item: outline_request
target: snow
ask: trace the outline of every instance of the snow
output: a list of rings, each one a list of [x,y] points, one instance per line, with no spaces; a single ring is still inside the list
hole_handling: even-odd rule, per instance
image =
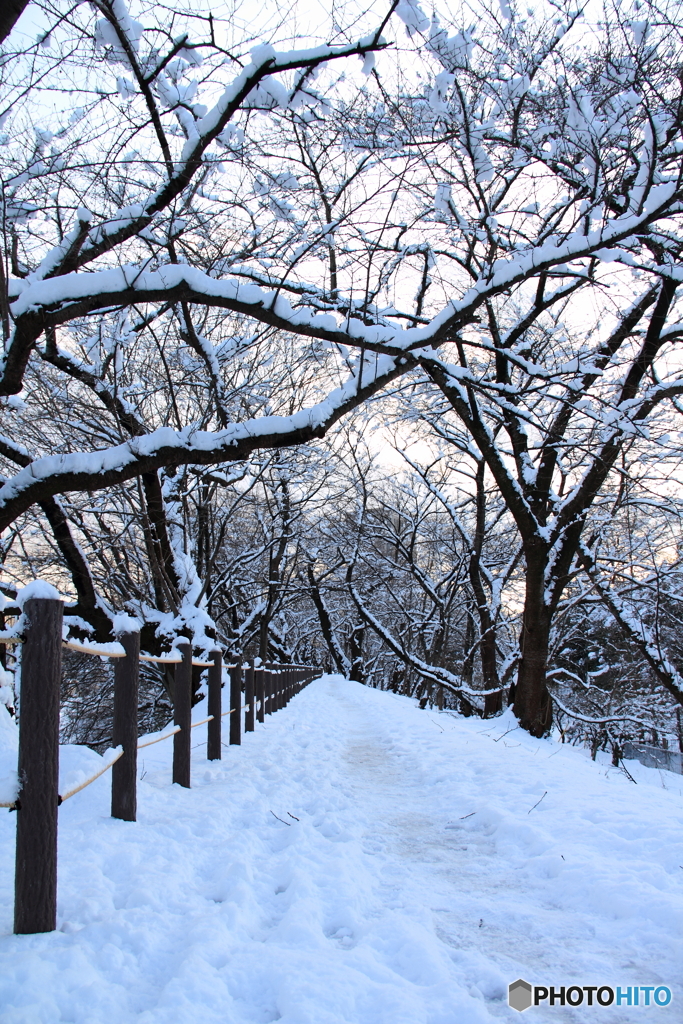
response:
[[[607,764],[591,762],[585,751],[521,733],[510,713],[489,722],[418,710],[413,701],[330,676],[316,681],[217,762],[205,762],[205,726],[193,733],[193,788],[189,791],[170,784],[171,740],[140,751],[139,821],[135,824],[109,819],[109,776],[103,777],[60,808],[60,882],[57,932],[31,936],[11,935],[14,813],[0,813],[0,1001],[3,1024],[198,1024],[474,1024],[519,1018],[506,1004],[507,984],[521,976],[533,984],[669,985],[675,997],[654,1016],[663,1023],[680,1020],[680,936],[683,919],[682,779],[629,762],[637,786]],[[534,1021],[626,1023],[645,1018],[642,1008],[608,1006],[597,1011],[545,1006],[532,1010]],[[81,749],[86,774],[101,759]],[[78,748],[70,747],[68,771],[79,771]]]
[[[430,20],[423,12],[416,0],[400,0],[395,9],[395,13],[404,23],[408,36],[412,37],[416,32],[423,33],[430,27]]]
[[[236,450],[234,446],[249,439],[254,441],[253,448],[258,447],[258,440],[264,438],[264,447],[272,443],[271,435],[281,438],[285,435],[312,429],[323,429],[336,420],[346,404],[355,405],[359,387],[358,378],[353,372],[342,386],[335,388],[322,401],[288,416],[271,415],[231,424],[223,430],[212,432],[199,430],[192,424],[179,431],[162,426],[147,434],[137,436],[122,444],[90,453],[80,452],[37,458],[0,487],[0,509],[18,495],[26,495],[41,480],[73,474],[87,474],[92,476],[109,472],[122,472],[140,459],[157,455],[165,448],[194,453],[215,452],[216,461],[243,458],[243,453]],[[378,381],[389,379],[397,364],[392,357],[383,356],[365,360],[361,385],[368,388]],[[178,463],[192,460],[179,458]]]
[[[293,309],[277,287],[272,293],[233,278],[220,281],[194,267],[178,264],[168,265],[154,271],[147,269],[149,262],[81,273],[73,272],[44,280],[43,276],[63,252],[60,246],[47,256],[39,274],[9,284],[14,318],[45,307],[86,301],[91,311],[99,304],[103,307],[135,291],[140,302],[158,298],[184,286],[192,290],[194,301],[226,306],[269,323],[276,314],[283,324],[296,332],[333,340],[391,347],[393,354],[426,345],[448,325],[474,312],[486,298],[517,284],[541,270],[560,267],[592,254],[610,263],[623,257],[630,263],[633,259],[617,245],[637,234],[656,217],[676,213],[677,178],[649,187],[648,161],[642,161],[640,174],[645,176],[642,186],[638,185],[631,197],[631,208],[622,216],[612,219],[600,229],[585,233],[583,227],[561,240],[549,235],[544,243],[524,244],[495,261],[459,299],[450,301],[423,327],[374,326],[349,317],[345,329],[333,319],[329,324],[309,308]],[[214,109],[201,119],[186,142],[181,162],[192,160],[222,119],[246,79],[257,71],[254,64],[243,70]],[[494,168],[484,148],[477,144],[473,155],[476,180],[485,183],[494,177]],[[108,231],[137,222],[143,210],[138,206],[119,211],[125,216],[109,223]],[[288,55],[297,60],[316,60],[322,57],[325,47]],[[402,8],[413,17],[424,17],[412,0],[402,0]],[[278,201],[278,215],[288,220],[293,209],[289,203]],[[436,203],[446,208],[444,192],[437,192]],[[339,56],[343,51],[328,48],[330,56]],[[669,270],[674,279],[681,272],[679,267]],[[152,200],[146,208],[148,214],[155,208]],[[277,59],[276,67],[287,66]]]
[[[0,707],[0,804],[10,804],[16,799],[18,786],[17,767],[18,741],[18,732],[15,720],[10,714],[4,703]]]
[[[35,579],[17,592],[16,603],[22,609],[26,601],[33,599],[62,600],[61,596],[55,587],[48,582],[40,579]]]
[[[125,613],[116,613],[112,618],[112,628],[115,635],[138,632],[141,628],[141,622],[137,619]]]
[[[62,797],[79,786],[117,760],[122,748],[109,748],[102,756],[89,748],[73,744],[60,745],[59,785],[58,790]]]

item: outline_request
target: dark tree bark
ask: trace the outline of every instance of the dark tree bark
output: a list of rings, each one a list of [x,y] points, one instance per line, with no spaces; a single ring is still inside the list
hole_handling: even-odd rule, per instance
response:
[[[56,927],[57,891],[57,855],[59,756],[59,699],[61,675],[61,652],[63,605],[60,600],[32,599],[26,602],[24,609],[27,621],[26,636],[22,654],[19,761],[18,766],[20,785],[16,845],[14,932],[18,934],[53,931]]]
[[[662,333],[676,293],[677,282],[664,276],[659,284],[648,288],[619,322],[594,357],[592,368],[572,382],[571,398],[564,401],[546,429],[545,435],[533,458],[523,412],[515,408],[517,400],[512,398],[501,407],[500,416],[516,468],[516,477],[511,470],[496,435],[488,429],[478,391],[471,382],[464,388],[454,387],[442,365],[428,357],[421,357],[422,365],[450,403],[476,445],[503,498],[519,532],[526,568],[526,588],[520,640],[520,656],[513,707],[521,726],[535,736],[546,735],[552,723],[552,703],[547,684],[548,653],[552,620],[580,550],[582,532],[589,512],[622,451],[629,431],[613,430],[591,452],[590,461],[568,499],[559,501],[552,486],[558,465],[558,459],[580,396],[589,393],[594,383],[654,305],[642,344],[631,359],[613,402],[614,409],[628,408],[630,421],[639,426],[657,406],[641,389],[665,340]],[[487,304],[489,326],[497,349],[493,376],[497,386],[511,387],[510,365],[492,306]],[[524,324],[528,326],[545,307],[542,287]],[[462,341],[457,341],[461,366],[468,363]],[[528,471],[535,459],[534,471]]]
[[[122,820],[136,821],[136,799],[138,723],[138,695],[139,673],[140,632],[120,634],[117,638],[126,651],[126,657],[114,659],[114,705],[112,742],[114,746],[123,746],[124,752],[112,769],[111,815]]]
[[[254,666],[252,661],[245,673],[245,702],[246,708],[245,713],[244,732],[253,732],[255,724],[255,707]]]
[[[0,7],[0,44],[4,41],[10,33],[23,12],[28,5],[29,0],[5,0]]]
[[[544,591],[546,561],[545,552],[541,552],[535,559],[531,553],[527,554],[525,603],[523,614],[520,646],[521,658],[515,690],[513,709],[522,726],[534,736],[541,737],[547,733],[552,723],[552,707],[547,685],[546,676],[552,613],[546,602]]]
[[[222,755],[221,735],[222,715],[222,656],[220,651],[216,650],[211,654],[212,665],[208,671],[208,714],[214,716],[212,721],[208,722],[207,737],[207,760],[220,760]]]
[[[365,634],[365,623],[358,623],[352,629],[349,638],[350,669],[349,678],[354,681],[364,683],[365,677],[363,662],[363,645]]]
[[[497,665],[496,626],[491,615],[481,571],[481,561],[486,529],[485,463],[483,459],[478,463],[476,477],[476,525],[474,543],[470,556],[469,569],[470,582],[476,599],[480,630],[480,658],[484,689],[491,690],[501,685]],[[502,709],[502,690],[492,693],[487,693],[484,698],[484,716],[488,717],[498,714]]]
[[[59,500],[53,496],[40,502],[40,507],[49,523],[54,539],[68,569],[77,595],[77,604],[68,608],[69,614],[84,618],[93,628],[96,641],[103,643],[110,642],[112,638],[111,627],[111,620],[99,602],[89,566],[80,547],[73,537],[70,524]],[[0,441],[0,453],[10,460],[23,467],[30,465],[31,459],[24,450],[13,444],[4,436]]]
[[[174,685],[174,724],[180,727],[180,731],[174,735],[173,766],[173,782],[188,789],[191,785],[191,714],[192,662],[192,646],[188,641],[176,645],[182,656],[182,662],[176,665]]]
[[[111,620],[98,601],[97,595],[87,562],[81,549],[74,539],[69,523],[60,503],[54,497],[41,502],[40,506],[50,525],[53,535],[70,573],[77,596],[77,604],[68,608],[68,614],[81,617],[87,621],[93,628],[95,640],[102,643],[110,642],[112,638]]]
[[[242,668],[240,664],[230,666],[230,710],[229,743],[232,745],[241,745],[241,715],[242,693]]]
[[[307,567],[307,574],[310,596],[316,609],[322,633],[337,672],[343,676],[351,669],[338,641],[333,627],[330,615],[314,573],[313,566],[309,563]]]
[[[257,716],[259,723],[265,722],[265,672],[263,667],[259,667],[254,670],[254,677],[255,697],[258,703],[258,709]]]

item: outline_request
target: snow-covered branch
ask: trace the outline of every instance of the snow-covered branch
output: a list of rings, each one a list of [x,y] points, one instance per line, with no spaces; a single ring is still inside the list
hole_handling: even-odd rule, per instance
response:
[[[202,431],[192,426],[180,431],[163,427],[114,447],[96,452],[43,457],[34,461],[0,487],[0,528],[4,528],[34,503],[61,492],[100,490],[163,467],[169,468],[184,465],[214,465],[219,463],[243,461],[255,450],[299,445],[323,436],[330,427],[346,413],[368,399],[409,368],[409,359],[400,362],[387,357],[378,357],[372,365],[366,360],[362,384],[354,374],[321,402],[288,416],[266,416],[233,424],[225,429],[213,432]]]

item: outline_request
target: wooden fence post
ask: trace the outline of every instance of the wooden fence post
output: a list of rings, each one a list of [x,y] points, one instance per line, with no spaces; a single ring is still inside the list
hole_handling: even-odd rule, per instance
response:
[[[214,650],[211,654],[212,664],[208,671],[208,714],[214,716],[212,720],[208,722],[207,735],[207,760],[221,759],[222,753],[221,722],[222,704],[222,655],[220,650]]]
[[[272,712],[272,675],[270,669],[270,663],[265,663],[264,668],[264,700],[265,714],[270,715]]]
[[[188,789],[191,785],[191,714],[192,674],[192,646],[189,640],[183,637],[177,640],[175,645],[182,656],[182,661],[175,666],[175,674],[173,695],[174,699],[174,724],[180,727],[180,731],[174,734],[173,761],[173,782]]]
[[[272,714],[279,710],[280,706],[280,673],[278,670],[278,663],[270,666],[270,677],[271,681],[270,688],[272,691]]]
[[[246,671],[245,678],[245,705],[247,705],[245,713],[245,720],[244,725],[245,733],[254,731],[255,718],[254,711],[255,694],[254,677],[255,676],[253,658]]]
[[[114,659],[114,702],[112,742],[114,746],[123,746],[124,753],[112,767],[111,816],[128,821],[136,821],[137,744],[138,740],[138,702],[140,635],[139,631],[121,633],[117,638],[124,648],[127,657]]]
[[[280,689],[280,676],[278,663],[274,663],[271,665],[272,679],[272,691],[273,695],[272,702],[272,712],[275,713],[279,710]]]
[[[258,713],[258,722],[263,723],[265,719],[265,708],[264,669],[262,663],[259,668],[255,668],[254,672],[255,678],[255,697],[259,704]]]
[[[21,668],[19,771],[19,807],[17,814],[14,932],[20,934],[53,931],[56,927],[57,889],[57,853],[59,758],[59,717],[63,604],[59,599],[31,598],[25,602],[26,629]]]
[[[242,671],[241,664],[237,664],[230,667],[230,705],[231,711],[230,718],[229,741],[230,745],[241,745],[241,737]]]

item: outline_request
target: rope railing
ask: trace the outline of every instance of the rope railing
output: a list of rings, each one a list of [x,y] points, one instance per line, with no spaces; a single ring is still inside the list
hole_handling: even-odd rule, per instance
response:
[[[84,789],[103,775],[115,764],[124,753],[123,749],[120,749],[112,759],[112,760],[102,767],[96,773],[63,794],[58,795],[57,802],[58,806]],[[21,808],[21,803],[18,798],[13,801],[0,803],[0,808],[8,808],[11,810],[17,810]]]
[[[251,706],[252,705],[246,704],[241,706],[238,708],[232,708],[227,711],[221,713],[221,717],[224,717],[228,715],[232,714],[236,711],[241,710],[250,710]]]
[[[125,754],[122,748],[117,753],[113,759],[88,779],[77,785],[58,798],[60,804],[80,792],[103,775],[107,771]]]
[[[178,726],[161,736],[143,743],[137,743],[137,750],[139,750],[155,744],[163,740],[171,737],[181,731],[182,726]],[[211,715],[200,721],[191,724],[190,728],[196,728],[196,727],[207,723],[213,720],[214,716]]]
[[[211,715],[206,718],[199,721],[191,724],[190,728],[195,728],[199,726],[207,723],[213,720],[215,716]]]
[[[158,656],[147,654],[141,654],[138,656],[140,661],[165,664],[177,664],[181,663],[182,659],[180,656],[176,656],[162,655]]]
[[[94,655],[110,658],[124,658],[127,653],[122,649],[120,644],[102,644],[88,643],[72,640],[62,640],[62,648],[68,649],[80,653]]]
[[[123,756],[124,750],[120,749],[110,761],[93,775],[64,794],[58,796],[58,806],[73,796],[84,789],[103,775]],[[181,730],[180,725],[164,735],[147,742],[137,745],[138,750],[159,742],[172,736]],[[7,808],[11,810],[17,810],[20,805],[20,801],[16,800],[11,802],[0,802],[0,808]],[[210,716],[190,725],[192,729],[212,721],[214,716]]]
[[[317,675],[311,667],[256,662],[229,664],[225,689],[229,696],[229,709],[221,708],[224,680],[222,652],[200,650],[194,656],[190,639],[177,636],[170,651],[155,656],[140,651],[140,632],[122,632],[115,642],[104,644],[63,638],[63,603],[54,597],[35,597],[26,600],[23,632],[1,631],[0,645],[22,644],[19,762],[17,772],[22,785],[17,798],[0,806],[17,811],[17,853],[14,932],[19,934],[52,931],[56,926],[58,807],[112,769],[111,816],[135,822],[137,807],[137,751],[173,737],[172,780],[186,788],[190,788],[191,729],[207,724],[207,760],[222,758],[221,721],[228,717],[230,746],[242,744],[242,729],[247,734],[281,708]],[[112,744],[117,753],[95,773],[60,795],[58,791],[59,702],[62,650],[114,659],[114,706]],[[138,743],[138,682],[140,662],[173,665],[173,728],[159,736]],[[196,722],[191,722],[194,670],[208,669],[208,716]]]
[[[111,761],[89,778],[70,790],[58,797],[58,805],[80,792],[103,775],[123,756],[124,752],[122,748]],[[178,726],[163,735],[142,743],[138,743],[136,749],[140,750],[170,738],[181,731],[182,726]],[[0,802],[0,808],[5,808],[16,811],[20,805],[19,800],[8,802]],[[232,708],[222,713],[222,717],[233,714],[237,710],[249,710],[252,705],[244,704],[238,709]],[[214,716],[209,714],[208,718],[192,723],[190,727],[192,729],[214,720]],[[110,657],[121,657],[126,655],[111,654]],[[203,663],[204,668],[214,663]],[[193,661],[193,665],[197,663]]]
[[[137,745],[137,749],[139,750],[155,744],[171,737],[180,731],[182,727],[178,726],[172,730],[164,735],[148,741]]]

